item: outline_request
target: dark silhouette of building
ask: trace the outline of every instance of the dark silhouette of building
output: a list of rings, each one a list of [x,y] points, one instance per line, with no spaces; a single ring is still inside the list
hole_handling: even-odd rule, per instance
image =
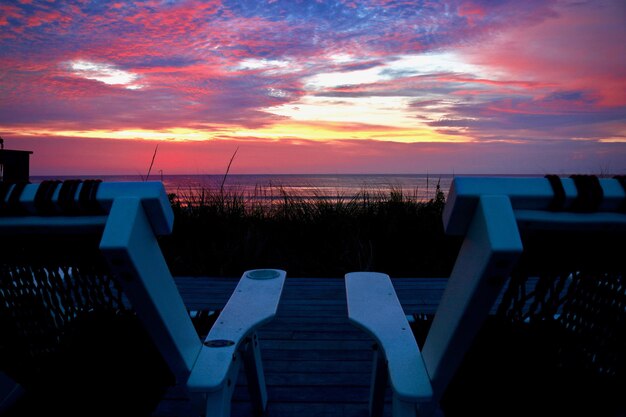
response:
[[[29,158],[33,151],[11,150],[4,149],[4,142],[2,138],[0,138],[0,181],[15,182],[29,181]]]

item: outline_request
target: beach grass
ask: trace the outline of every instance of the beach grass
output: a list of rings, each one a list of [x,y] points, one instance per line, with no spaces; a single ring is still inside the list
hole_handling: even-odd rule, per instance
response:
[[[459,242],[444,235],[441,215],[446,198],[438,185],[434,198],[423,201],[416,196],[393,186],[385,190],[364,189],[355,196],[313,197],[302,197],[280,186],[269,188],[259,188],[251,195],[207,189],[186,193],[169,194],[175,216],[174,233],[160,241],[167,261],[173,274],[179,276],[239,276],[244,270],[259,268],[277,268],[286,270],[292,277],[342,277],[347,271],[375,271],[387,273],[395,277],[448,276],[459,248]]]

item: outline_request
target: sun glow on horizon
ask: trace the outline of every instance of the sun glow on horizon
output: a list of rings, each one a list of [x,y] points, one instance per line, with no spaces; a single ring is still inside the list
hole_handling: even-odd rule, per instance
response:
[[[268,108],[268,112],[288,118],[299,123],[315,122],[344,123],[353,123],[374,124],[409,129],[421,127],[413,113],[407,111],[412,100],[407,97],[343,97],[339,98],[310,96],[302,97],[297,103],[289,103],[284,105]]]
[[[287,122],[285,123],[278,123],[271,126],[250,130],[244,129],[231,132],[230,138],[242,137],[240,138],[251,137],[262,139],[281,140],[301,140],[327,142],[349,140],[370,140],[380,142],[419,143],[451,143],[472,142],[471,138],[461,135],[446,135],[430,129],[417,127],[409,128],[391,127],[382,125],[352,124],[329,122],[309,123]]]
[[[276,124],[252,129],[241,127],[228,126],[207,128],[207,130],[183,128],[175,128],[159,130],[139,129],[109,130],[104,129],[84,130],[28,129],[14,129],[11,133],[18,136],[80,138],[101,139],[166,141],[177,142],[228,140],[255,140],[278,141],[286,140],[291,142],[299,140],[317,142],[326,142],[352,140],[369,140],[381,142],[416,143],[451,143],[472,142],[472,139],[461,134],[447,135],[428,128],[403,128],[380,125],[356,124],[350,124],[331,122],[301,123],[294,121]]]

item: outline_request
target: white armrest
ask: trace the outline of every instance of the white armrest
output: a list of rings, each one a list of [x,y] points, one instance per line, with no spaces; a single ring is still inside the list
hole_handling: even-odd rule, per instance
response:
[[[245,272],[235,290],[210,331],[206,339],[186,385],[191,392],[211,392],[221,389],[228,379],[229,370],[242,341],[257,328],[271,320],[275,316],[286,276],[286,271],[268,269],[270,270],[254,270]]]
[[[429,378],[420,352],[407,320],[389,277],[385,274],[364,272],[348,273],[345,279],[347,297],[348,313],[350,321],[370,334],[380,346],[388,362],[388,367],[390,386],[400,400],[418,403],[428,403],[432,400],[433,394]]]

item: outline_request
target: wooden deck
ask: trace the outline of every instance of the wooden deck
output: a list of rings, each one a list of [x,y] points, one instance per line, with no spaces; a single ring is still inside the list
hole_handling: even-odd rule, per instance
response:
[[[259,332],[264,367],[268,392],[268,417],[289,416],[307,417],[314,416],[343,416],[348,417],[367,416],[372,360],[372,339],[348,322],[343,279],[295,278],[288,277],[276,318]],[[224,305],[236,284],[236,279],[194,278],[175,278],[188,309],[219,309]],[[434,313],[446,283],[445,279],[419,279],[393,279],[399,298],[407,314]],[[162,417],[191,415],[191,407],[183,389],[173,388],[153,415]],[[242,374],[235,391],[232,413],[233,417],[252,415],[249,405],[245,378]],[[385,408],[385,416],[391,416],[391,408],[389,403]]]

